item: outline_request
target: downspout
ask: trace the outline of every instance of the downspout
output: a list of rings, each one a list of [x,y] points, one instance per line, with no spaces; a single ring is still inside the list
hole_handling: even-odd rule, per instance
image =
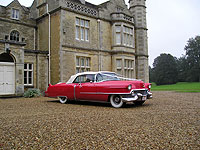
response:
[[[51,82],[51,69],[50,71],[51,67],[51,23],[50,25],[51,21],[51,16],[49,12],[48,4],[46,4],[47,13],[49,18],[48,21],[49,19],[49,35],[48,40],[49,46],[48,44],[49,54],[49,70],[48,68],[49,72],[49,85]]]
[[[39,88],[39,56],[38,58],[39,53],[36,53],[36,66],[37,64],[36,69],[36,79],[37,77],[36,87]],[[34,28],[34,50],[36,50],[36,28]]]
[[[36,86],[39,90],[39,56],[38,58],[39,53],[36,53],[36,65],[37,63],[36,72],[36,77],[37,79]]]
[[[101,32],[100,19],[98,19],[97,22],[98,22],[98,26],[99,38],[99,52],[98,57],[99,61],[98,65],[99,63],[98,68],[98,70],[101,71],[102,70],[102,66],[101,62],[102,64],[101,57],[101,51],[102,47],[101,38]]]
[[[34,27],[34,50],[36,50],[36,29]]]

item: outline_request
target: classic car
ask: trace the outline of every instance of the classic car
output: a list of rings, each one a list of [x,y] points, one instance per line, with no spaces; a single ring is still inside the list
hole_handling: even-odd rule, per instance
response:
[[[122,107],[123,104],[128,103],[133,103],[136,105],[142,105],[147,99],[151,99],[152,98],[152,94],[150,91],[151,87],[151,83],[144,83],[144,82],[140,80],[124,78],[117,75],[116,73],[112,72],[107,72],[103,71],[105,72],[85,72],[74,75],[65,83],[60,83],[53,85],[49,84],[49,86],[46,92],[45,93],[46,96],[51,97],[58,97],[61,103],[63,104],[70,100],[96,101],[105,102],[110,102],[113,107],[117,108]]]

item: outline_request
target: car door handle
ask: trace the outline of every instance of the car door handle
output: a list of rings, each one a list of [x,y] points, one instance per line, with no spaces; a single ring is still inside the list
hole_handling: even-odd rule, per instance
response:
[[[81,82],[80,84],[79,82],[79,87],[82,88]]]

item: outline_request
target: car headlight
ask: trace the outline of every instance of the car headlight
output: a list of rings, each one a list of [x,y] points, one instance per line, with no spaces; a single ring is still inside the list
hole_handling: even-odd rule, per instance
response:
[[[147,87],[149,87],[150,90],[151,88],[151,84]]]
[[[128,90],[131,90],[132,89],[132,85],[129,85],[128,88]]]

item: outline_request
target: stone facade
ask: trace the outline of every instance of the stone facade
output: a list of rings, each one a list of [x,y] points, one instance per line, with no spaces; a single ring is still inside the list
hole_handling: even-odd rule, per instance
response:
[[[129,10],[124,0],[111,0],[99,5],[94,5],[84,0],[35,0],[30,8],[24,7],[17,0],[15,0],[7,6],[0,6],[0,26],[2,29],[0,33],[0,64],[1,62],[1,54],[7,53],[14,58],[15,70],[15,95],[23,94],[25,88],[38,88],[44,91],[50,83],[54,84],[58,82],[63,82],[68,80],[70,76],[78,72],[87,71],[111,71],[116,72],[126,77],[133,78],[139,78],[147,82],[149,81],[148,70],[148,55],[147,38],[146,11],[145,0],[129,0],[130,6]]]

